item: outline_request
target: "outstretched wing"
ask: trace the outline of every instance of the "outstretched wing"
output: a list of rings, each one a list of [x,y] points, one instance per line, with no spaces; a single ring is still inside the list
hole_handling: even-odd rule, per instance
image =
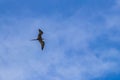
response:
[[[45,45],[45,42],[43,41],[39,41],[41,45],[41,46],[42,51]]]
[[[41,34],[42,36],[43,32],[40,28],[39,30],[39,34]]]
[[[38,39],[41,39],[41,34],[42,36],[43,32],[40,28],[39,30]]]

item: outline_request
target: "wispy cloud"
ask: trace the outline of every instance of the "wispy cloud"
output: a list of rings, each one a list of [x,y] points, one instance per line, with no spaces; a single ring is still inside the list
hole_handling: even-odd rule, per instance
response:
[[[99,12],[99,11],[87,18],[86,17],[87,14],[81,16],[81,14],[80,13],[82,9],[80,9],[72,16],[68,18],[64,19],[58,19],[57,14],[54,16],[48,17],[34,18],[26,17],[22,19],[14,16],[10,17],[2,17],[0,20],[1,29],[0,48],[0,79],[3,80],[27,80],[27,79],[31,80],[35,79],[36,80],[42,79],[43,80],[81,80],[79,79],[85,80],[89,80],[100,77],[104,76],[110,73],[119,73],[120,71],[119,69],[120,63],[119,55],[120,51],[118,43],[119,45],[119,25],[120,27],[119,20],[119,16],[112,14],[108,15],[106,14],[113,9],[109,10],[105,12]],[[44,51],[42,51],[38,42],[33,42],[29,41],[33,38],[36,38],[38,33],[36,29],[41,28],[44,32],[43,38],[44,37],[46,43]],[[58,14],[61,16],[63,15]]]

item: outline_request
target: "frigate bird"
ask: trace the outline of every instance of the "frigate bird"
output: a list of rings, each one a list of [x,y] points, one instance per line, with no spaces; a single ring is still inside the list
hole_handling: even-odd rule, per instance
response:
[[[41,49],[43,50],[45,43],[42,37],[43,31],[40,29],[38,30],[39,32],[37,39],[32,39],[32,41],[37,40],[39,41],[41,45]]]

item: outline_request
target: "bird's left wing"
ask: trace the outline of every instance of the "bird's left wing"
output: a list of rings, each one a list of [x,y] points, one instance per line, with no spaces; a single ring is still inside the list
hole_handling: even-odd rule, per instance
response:
[[[40,28],[39,30],[39,34],[43,34],[43,32]]]

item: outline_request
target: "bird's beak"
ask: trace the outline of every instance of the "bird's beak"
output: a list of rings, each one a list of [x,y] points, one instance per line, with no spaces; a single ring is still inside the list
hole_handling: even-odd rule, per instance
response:
[[[30,41],[34,41],[38,39],[33,39]]]

